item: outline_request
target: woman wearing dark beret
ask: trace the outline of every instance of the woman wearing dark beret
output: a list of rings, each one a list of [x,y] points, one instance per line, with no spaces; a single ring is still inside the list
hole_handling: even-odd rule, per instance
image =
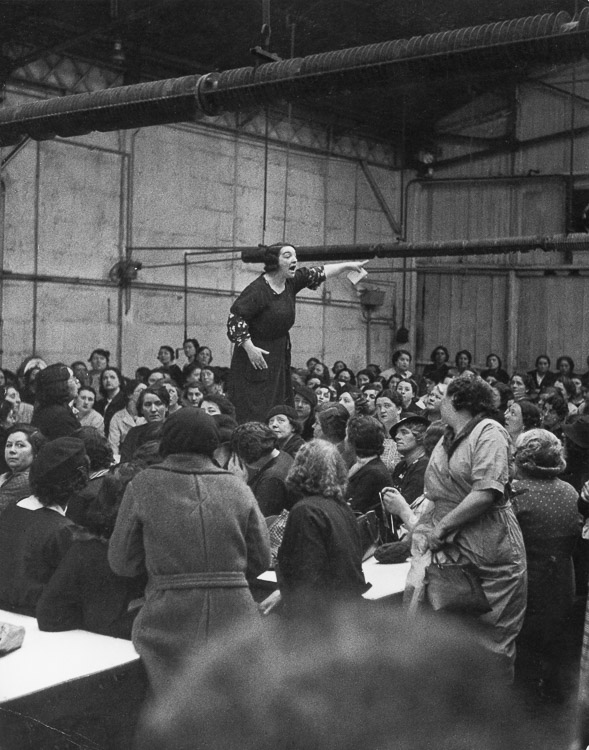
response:
[[[290,330],[294,323],[296,295],[304,289],[317,289],[325,279],[352,270],[359,271],[364,264],[355,262],[338,263],[310,268],[297,268],[296,247],[286,243],[280,243],[264,248],[264,272],[243,290],[231,307],[227,326],[229,340],[235,344],[232,360],[228,395],[236,406],[238,422],[263,421],[270,408],[277,404],[294,405],[290,372]]]
[[[160,449],[163,461],[147,468],[134,477],[126,489],[109,546],[109,563],[116,574],[134,577],[145,570],[148,577],[145,603],[133,626],[132,640],[145,665],[153,693],[158,696],[181,672],[187,655],[207,642],[209,638],[238,618],[257,618],[258,611],[248,587],[247,579],[258,575],[270,566],[270,550],[266,525],[253,494],[241,479],[216,465],[211,456],[220,443],[218,429],[213,418],[200,409],[185,408],[171,416],[163,425]]]

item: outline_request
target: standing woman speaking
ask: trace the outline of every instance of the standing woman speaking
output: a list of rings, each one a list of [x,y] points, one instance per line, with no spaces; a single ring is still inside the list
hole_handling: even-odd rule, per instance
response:
[[[228,395],[236,408],[238,422],[253,421],[264,421],[266,415],[273,406],[280,404],[294,405],[290,375],[291,347],[289,332],[294,323],[296,295],[303,289],[317,289],[326,278],[337,276],[346,271],[359,271],[365,263],[347,262],[309,268],[297,268],[296,248],[290,244],[279,243],[264,248],[264,273],[245,288],[231,307],[227,326],[229,339],[236,345],[232,357]]]

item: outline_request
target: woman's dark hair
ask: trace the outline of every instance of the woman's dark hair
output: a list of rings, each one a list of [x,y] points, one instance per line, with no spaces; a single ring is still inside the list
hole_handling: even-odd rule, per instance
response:
[[[446,362],[448,361],[450,357],[448,349],[445,346],[441,345],[437,345],[432,351],[430,355],[430,361],[434,363],[435,363],[435,356],[438,351],[442,351],[444,353]]]
[[[418,393],[418,386],[416,381],[412,378],[402,378],[397,384],[397,388],[400,383],[408,383],[411,385],[413,392],[413,396],[416,397]]]
[[[403,401],[401,396],[396,390],[384,389],[378,393],[375,399],[375,405],[378,401],[378,400],[385,397],[389,399],[398,409],[402,409]]]
[[[278,440],[274,432],[265,424],[258,422],[248,422],[238,426],[234,431],[231,440],[231,448],[246,464],[252,464],[264,456],[270,454],[278,445]]]
[[[544,405],[549,405],[551,408],[557,415],[561,421],[565,420],[569,414],[567,402],[558,391],[552,389],[544,394],[542,400]]]
[[[458,365],[458,360],[461,355],[465,355],[467,357],[469,366],[471,365],[472,361],[472,354],[469,350],[465,349],[462,349],[457,352],[455,356],[455,364]]]
[[[322,384],[329,385],[331,378],[330,379],[329,368],[323,362],[317,361],[315,366],[320,365],[322,369],[322,374],[318,376],[316,374],[315,376],[320,378]]]
[[[4,400],[0,405],[0,424],[3,424],[8,417],[14,409],[14,404],[10,401]]]
[[[135,374],[137,381],[146,384],[150,374],[151,374],[151,369],[146,367],[141,366],[136,369]]]
[[[201,366],[201,379],[202,377],[202,373],[206,371],[210,371],[213,376],[213,383],[216,383],[215,384],[219,382],[218,374],[216,368],[213,367],[209,365],[203,365],[205,366]]]
[[[90,391],[94,396],[94,397],[96,401],[97,395],[96,390],[90,385],[81,385],[78,391],[78,394],[83,391]],[[110,369],[112,368],[107,368]]]
[[[175,352],[173,348],[171,346],[167,345],[161,345],[158,350],[158,352],[163,349],[167,350],[170,353],[172,362],[175,358]]]
[[[39,450],[47,441],[44,435],[39,430],[39,429],[29,424],[17,423],[7,430],[6,439],[11,435],[17,432],[21,432],[27,436],[27,440],[31,445],[33,452],[33,456],[36,456]]]
[[[542,355],[538,355],[535,361],[535,367],[537,368],[539,361],[539,360],[544,359],[548,361],[548,364],[550,368],[551,362],[549,356],[545,354],[540,354]]]
[[[538,406],[528,399],[523,399],[518,402],[517,403],[521,409],[522,419],[524,430],[538,428],[541,426],[542,414]]]
[[[106,399],[107,395],[103,385],[104,374],[107,372],[113,372],[116,374],[119,381],[119,387],[122,392],[125,392],[125,381],[121,372],[119,368],[108,366],[100,373],[99,388],[100,394]]]
[[[137,402],[137,410],[139,415],[142,416],[143,405],[145,396],[151,394],[156,395],[165,406],[169,408],[170,400],[169,391],[162,385],[156,385],[148,387],[140,392]]]
[[[373,383],[375,381],[376,377],[373,371],[366,368],[364,368],[356,373],[356,379],[358,379],[360,375],[364,375],[369,378],[369,383]]]
[[[94,354],[97,354],[107,359],[107,367],[110,359],[110,351],[103,349],[99,348],[93,350],[88,360],[90,363]]]
[[[493,414],[494,410],[493,388],[479,376],[470,374],[463,374],[453,379],[448,385],[446,394],[448,398],[451,398],[454,408],[458,411],[464,410],[475,416],[479,414]]]
[[[495,357],[498,361],[498,365],[496,369],[501,369],[502,365],[502,361],[500,357],[496,354],[492,352],[487,355],[486,360],[486,366],[487,368],[491,368],[489,361],[491,357]]]
[[[84,443],[86,453],[90,462],[90,471],[92,472],[110,468],[114,461],[113,452],[109,442],[102,432],[94,427],[86,426],[82,426],[76,433],[76,437],[79,437]]]
[[[397,362],[402,355],[405,355],[409,357],[410,362],[412,361],[412,357],[411,353],[407,350],[403,349],[399,349],[394,352],[392,356],[392,365],[396,365]]]
[[[235,419],[236,414],[235,407],[228,397],[220,394],[213,393],[204,395],[203,401],[208,401],[215,404],[219,407],[221,414],[225,414]]]
[[[333,372],[335,376],[337,376],[337,372],[342,369],[348,369],[347,364],[341,360],[336,360],[332,368],[332,372]],[[336,366],[339,365],[340,363],[343,367],[338,370],[336,370]]]
[[[574,372],[575,364],[573,360],[569,355],[563,355],[557,358],[556,365],[557,372],[560,368],[560,364],[564,361],[568,362],[570,370],[569,371],[569,378]]]
[[[283,412],[277,412],[272,416],[277,416],[280,414],[285,417],[286,417],[289,423],[293,429],[294,434],[299,435],[302,433],[303,426],[299,421],[292,416]],[[267,425],[272,417],[266,417]]]
[[[528,394],[533,388],[533,382],[531,376],[524,372],[520,371],[516,371],[510,376],[509,383],[511,384],[514,378],[517,377],[521,378]]]
[[[371,416],[354,416],[349,421],[347,427],[347,437],[350,444],[354,447],[356,455],[360,458],[383,454],[384,449],[385,431],[381,423],[375,418]]]
[[[268,273],[272,273],[278,269],[279,265],[279,257],[283,248],[292,246],[296,253],[296,248],[289,243],[284,242],[282,243],[276,243],[269,246],[260,245],[259,248],[263,252],[264,272]]]
[[[498,393],[500,398],[499,408],[503,413],[507,408],[509,401],[513,400],[514,396],[513,392],[510,387],[506,384],[497,381],[490,387]]]
[[[196,358],[200,354],[205,351],[208,351],[210,355],[210,359],[208,365],[209,363],[209,366],[213,359],[212,350],[207,346],[201,346],[197,349]]]
[[[368,399],[362,390],[354,386],[346,385],[339,391],[339,397],[345,393],[349,393],[355,403],[355,415],[367,415],[370,407]]]
[[[200,349],[200,345],[197,339],[195,338],[186,338],[183,342],[183,346],[187,343],[192,343],[194,347],[195,351],[195,357],[199,349]]]

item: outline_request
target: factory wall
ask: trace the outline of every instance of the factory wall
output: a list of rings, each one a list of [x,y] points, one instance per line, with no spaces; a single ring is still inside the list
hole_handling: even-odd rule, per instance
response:
[[[243,264],[234,248],[284,240],[297,244],[392,242],[393,232],[360,164],[364,159],[393,213],[399,203],[399,177],[394,154],[357,141],[329,149],[327,134],[301,121],[276,117],[269,139],[264,140],[264,116],[255,112],[246,128],[227,127],[227,120],[204,118],[202,122],[27,143],[16,152],[4,148],[2,228],[1,340],[2,366],[13,369],[31,352],[52,361],[86,359],[94,347],[106,347],[128,375],[139,365],[157,366],[156,353],[162,343],[181,348],[187,310],[187,333],[212,348],[216,365],[228,365],[231,347],[224,331],[230,303],[261,269]],[[364,366],[368,348],[373,360],[389,363],[391,346],[391,327],[395,322],[395,284],[386,272],[394,263],[381,261],[369,284],[385,290],[385,303],[368,327],[356,290],[345,277],[330,281],[322,291],[301,293],[293,339],[293,363],[301,366],[310,355],[320,356],[330,364],[343,355],[353,369]],[[114,264],[127,258],[144,265],[130,285],[123,289],[109,276]],[[39,94],[24,87],[11,92],[7,105]],[[184,292],[184,248],[221,248],[212,252],[195,249],[187,258],[188,296]]]
[[[407,237],[415,241],[549,235],[583,230],[579,213],[589,201],[589,172],[587,140],[589,136],[589,65],[580,64],[540,71],[512,92],[481,97],[439,124],[438,160],[429,179],[416,181],[407,188]],[[589,350],[586,321],[589,314],[589,254],[586,250],[569,253],[537,250],[527,253],[423,259],[416,261],[414,342],[417,360],[426,363],[433,348],[440,343],[447,345],[453,355],[463,347],[473,352],[475,365],[483,368],[487,353],[498,353],[510,370],[531,367],[537,355],[546,352],[553,360],[565,353],[573,357],[582,373]]]

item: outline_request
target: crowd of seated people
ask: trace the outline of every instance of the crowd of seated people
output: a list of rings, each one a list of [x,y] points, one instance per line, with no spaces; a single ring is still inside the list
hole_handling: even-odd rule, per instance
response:
[[[326,507],[347,537],[355,535],[340,502],[357,515],[376,510],[384,544],[404,543],[396,552],[387,545],[387,555],[409,554],[411,534],[424,500],[424,479],[430,455],[444,429],[444,403],[449,385],[461,377],[482,379],[490,389],[492,405],[485,414],[500,424],[508,449],[517,508],[530,548],[526,550],[538,581],[550,565],[543,550],[558,558],[558,576],[566,577],[575,561],[576,589],[567,588],[559,599],[558,627],[565,627],[575,596],[586,595],[589,553],[580,528],[589,515],[589,415],[589,370],[579,375],[570,356],[559,356],[552,371],[550,357],[541,353],[530,368],[509,372],[497,353],[489,353],[478,373],[467,348],[451,356],[446,346],[437,345],[425,367],[416,367],[408,349],[395,351],[389,369],[370,362],[356,372],[339,360],[331,368],[313,356],[302,369],[292,368],[293,394],[292,404],[276,404],[262,421],[237,425],[235,407],[227,397],[229,369],[218,365],[210,348],[189,337],[178,350],[166,344],[154,350],[154,367],[137,366],[131,378],[112,363],[108,349],[94,349],[87,360],[66,364],[29,356],[14,372],[0,369],[0,608],[37,616],[41,627],[50,630],[82,628],[130,639],[135,618],[141,610],[147,580],[161,586],[162,571],[150,569],[151,539],[145,532],[141,542],[146,551],[122,548],[116,519],[122,506],[127,527],[141,508],[129,506],[129,485],[142,471],[167,462],[173,469],[149,475],[173,495],[184,473],[209,476],[212,470],[234,475],[242,493],[235,508],[250,518],[254,502],[257,533],[245,553],[251,560],[236,560],[236,572],[276,565],[279,582],[293,576],[292,568],[280,575],[281,543],[287,538],[290,564],[298,544],[306,545]],[[536,684],[554,695],[561,689],[562,674],[554,668],[562,645],[547,614],[536,608],[547,606],[540,587],[534,590],[521,642]],[[353,537],[354,559],[355,592],[364,589],[360,575],[361,541]],[[319,474],[305,485],[304,472],[321,466],[338,479],[327,485]],[[211,438],[197,446],[188,435],[190,420],[198,414],[194,424]],[[332,549],[325,541],[325,534],[313,540],[315,562]],[[113,532],[119,548],[113,572],[107,553]],[[536,631],[553,635],[544,653],[533,638]],[[189,560],[178,559],[179,571],[198,577]],[[547,510],[562,501],[561,527]],[[313,587],[312,572],[296,571],[296,578]],[[545,530],[563,527],[564,540],[556,540]],[[168,458],[171,449],[192,456],[184,461]],[[208,488],[198,483],[197,498],[207,497]],[[274,603],[260,606],[263,615],[275,610]],[[531,448],[525,435],[540,432]],[[385,504],[381,493],[391,487]],[[289,527],[290,510],[298,508]],[[176,528],[173,518],[165,517],[171,528]],[[162,438],[167,448],[161,456]]]

